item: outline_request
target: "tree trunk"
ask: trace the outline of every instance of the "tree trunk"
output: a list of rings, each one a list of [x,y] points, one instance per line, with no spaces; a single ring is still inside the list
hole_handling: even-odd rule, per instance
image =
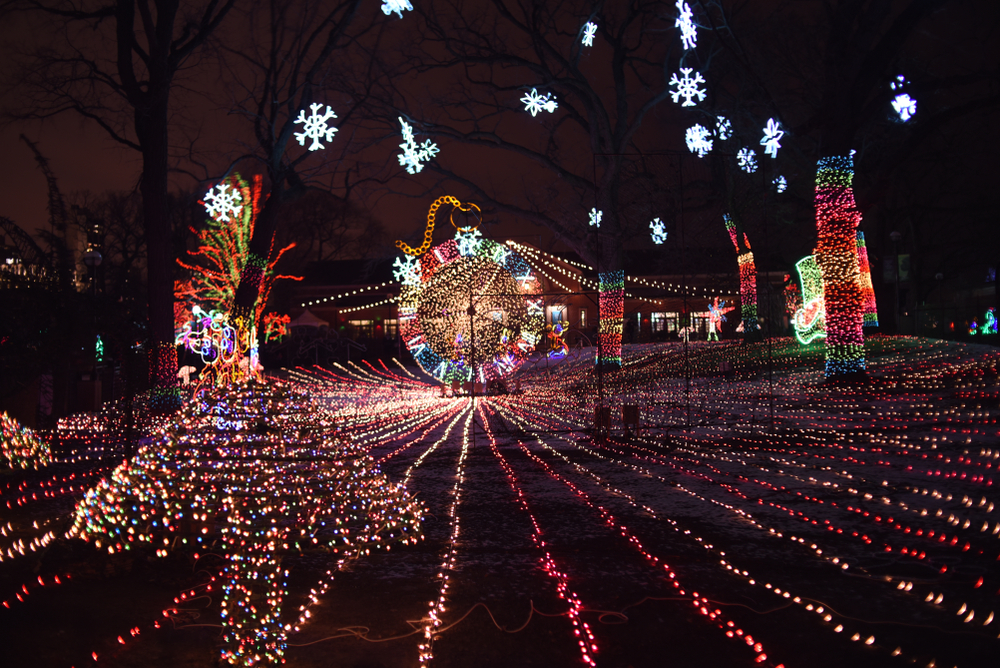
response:
[[[857,249],[856,231],[861,220],[861,214],[856,207],[852,186],[854,169],[852,152],[847,155],[825,157],[818,160],[815,198],[818,241],[816,255],[823,281],[826,316],[826,379],[834,381],[864,377],[865,367],[863,332],[863,305]]]
[[[759,341],[763,336],[758,322],[757,301],[757,274],[754,257],[747,237],[740,224],[731,216],[727,214],[724,217],[726,227],[737,253],[740,281],[741,315],[743,326],[743,337],[745,341]]]
[[[619,370],[622,365],[622,339],[624,308],[624,284],[625,280],[619,236],[614,233],[608,235],[600,234],[599,265],[599,300],[598,349],[594,365],[605,371]]]

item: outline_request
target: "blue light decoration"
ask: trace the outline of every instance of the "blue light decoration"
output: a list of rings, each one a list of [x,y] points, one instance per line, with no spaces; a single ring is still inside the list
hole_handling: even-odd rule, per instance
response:
[[[665,225],[658,216],[650,222],[651,236],[654,243],[659,245],[664,243],[667,237],[667,233],[665,229]]]
[[[420,172],[424,167],[423,163],[431,160],[439,151],[438,146],[428,138],[422,145],[418,145],[415,141],[412,128],[401,116],[398,119],[401,123],[404,142],[399,145],[403,152],[397,156],[400,165],[406,167],[406,171],[412,175]]]
[[[755,152],[751,149],[744,147],[739,150],[737,154],[737,162],[739,167],[748,174],[753,173],[757,170],[757,161]]]
[[[542,110],[552,113],[559,107],[553,93],[548,93],[544,96],[537,92],[537,88],[533,88],[530,92],[520,99],[525,105],[525,111],[528,111],[534,117]]]
[[[733,132],[732,124],[730,120],[723,116],[716,116],[716,126],[715,131],[717,138],[721,141],[726,141],[732,136]]]
[[[712,150],[714,142],[711,138],[711,132],[699,123],[687,129],[685,139],[687,147],[691,152],[697,154],[700,159]]]
[[[409,1],[410,0],[386,0],[381,6],[382,12],[387,16],[391,15],[393,12],[397,13],[399,18],[403,18],[402,12],[405,10],[408,11],[412,11],[413,7]]]
[[[669,85],[677,88],[670,93],[673,102],[676,103],[683,97],[684,101],[681,105],[682,107],[695,106],[694,98],[697,97],[699,102],[704,100],[706,96],[706,91],[698,86],[707,82],[699,72],[695,72],[695,77],[690,76],[694,69],[681,67],[680,70],[682,76],[678,78],[677,73],[672,74]]]
[[[596,207],[590,211],[589,216],[589,225],[599,228],[601,224],[603,216],[603,212],[596,209]]]
[[[676,7],[680,14],[675,22],[675,27],[680,28],[681,32],[682,43],[685,50],[695,49],[697,38],[696,26],[693,21],[693,13],[689,5],[682,0],[677,0]]]
[[[596,33],[598,27],[596,23],[588,22],[584,27],[584,31],[582,39],[583,46],[592,47]]]
[[[775,188],[776,192],[780,194],[785,192],[788,186],[787,181],[785,177],[780,175],[773,179],[772,183]]]
[[[760,141],[761,145],[765,146],[765,154],[770,156],[776,158],[778,149],[780,148],[780,140],[785,132],[779,128],[779,124],[771,117],[763,129],[764,135]]]
[[[901,122],[907,122],[916,113],[917,105],[917,101],[901,89],[910,82],[902,75],[898,75],[890,84],[892,91],[899,91],[891,103]]]
[[[307,117],[304,110],[300,110],[299,115],[293,123],[298,124],[303,124],[303,132],[293,134],[300,145],[304,145],[307,138],[313,141],[308,148],[309,152],[325,148],[319,140],[331,141],[338,128],[328,125],[327,120],[338,118],[329,105],[321,116],[318,111],[324,106],[318,103],[310,104],[311,114]]]

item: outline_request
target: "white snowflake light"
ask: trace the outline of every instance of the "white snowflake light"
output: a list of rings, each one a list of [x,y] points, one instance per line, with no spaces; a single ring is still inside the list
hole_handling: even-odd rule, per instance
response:
[[[552,113],[557,109],[558,105],[553,95],[550,92],[543,96],[536,91],[538,90],[534,88],[520,100],[526,104],[525,110],[531,113],[534,118],[538,112],[544,110]]]
[[[757,169],[757,161],[755,152],[751,149],[747,148],[741,148],[737,155],[737,160],[739,167],[748,173],[754,173]]]
[[[408,0],[387,0],[381,5],[381,9],[385,15],[389,15],[394,12],[402,19],[402,10],[412,11],[413,7]]]
[[[599,228],[603,217],[603,212],[596,209],[593,207],[589,215],[589,225]]]
[[[706,90],[698,88],[699,84],[704,84],[706,81],[699,72],[695,72],[695,77],[689,77],[694,68],[679,68],[683,76],[679,79],[676,72],[673,74],[669,85],[676,86],[677,90],[670,93],[672,98],[673,102],[677,103],[682,96],[685,100],[681,106],[695,106],[692,98],[697,97],[699,102],[705,99],[706,94]]]
[[[395,259],[393,266],[393,275],[395,279],[404,285],[409,286],[419,285],[421,278],[421,265],[419,261],[415,256],[405,255]]]
[[[780,140],[784,133],[779,127],[778,123],[771,117],[763,129],[764,135],[760,141],[761,144],[765,146],[765,154],[769,155],[773,158],[776,158],[777,152],[780,147]]]
[[[592,22],[589,22],[585,25],[582,40],[583,45],[588,47],[593,46],[593,43],[598,25]]]
[[[714,142],[711,138],[711,134],[708,129],[699,124],[694,125],[686,130],[686,144],[689,150],[700,158],[712,150]]]
[[[716,131],[716,135],[720,141],[727,141],[732,135],[732,122],[723,116],[717,116]]]
[[[697,38],[696,31],[696,27],[693,21],[693,14],[689,5],[681,0],[677,0],[676,6],[679,11],[679,16],[675,23],[675,27],[680,27],[682,42],[685,50],[689,50],[695,48]]]
[[[204,205],[209,215],[216,220],[223,222],[230,222],[230,214],[234,218],[238,218],[243,206],[240,192],[234,188],[227,192],[227,188],[232,187],[225,183],[221,183],[216,187],[212,188],[204,196]]]
[[[321,116],[318,112],[323,105],[318,103],[310,104],[311,115],[307,118],[304,110],[300,110],[299,116],[293,123],[303,123],[303,132],[294,134],[300,145],[304,145],[307,138],[312,139],[312,143],[307,150],[314,151],[324,148],[320,141],[321,137],[327,142],[331,141],[338,128],[327,125],[327,120],[337,117],[330,107],[326,105],[326,112]]]
[[[784,176],[779,175],[772,181],[777,193],[784,193],[787,189],[787,181]]]
[[[652,239],[655,244],[663,244],[667,237],[667,233],[665,229],[665,224],[657,217],[650,222],[650,226]]]
[[[917,106],[917,101],[911,97],[908,93],[902,92],[903,87],[909,83],[903,75],[899,75],[891,83],[891,89],[895,91],[900,91],[895,97],[892,102],[892,106],[902,122],[906,122],[915,114]]]
[[[477,229],[473,229],[468,231],[461,230],[457,232],[455,238],[457,242],[459,254],[464,257],[475,255],[479,248],[482,238],[481,232]]]
[[[410,174],[419,173],[424,168],[423,162],[427,162],[440,152],[438,146],[428,139],[421,146],[415,142],[411,126],[400,117],[399,120],[401,124],[404,143],[399,145],[404,153],[398,155],[399,164],[406,167],[406,171]]]

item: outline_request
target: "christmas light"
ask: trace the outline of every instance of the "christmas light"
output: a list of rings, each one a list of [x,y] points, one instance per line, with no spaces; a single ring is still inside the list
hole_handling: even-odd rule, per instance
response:
[[[0,466],[0,470],[35,469],[46,466],[51,463],[52,459],[49,445],[38,437],[33,430],[22,426],[18,421],[9,416],[6,412],[1,412],[0,417]]]
[[[621,368],[622,361],[621,354],[621,341],[624,311],[624,270],[601,272],[599,276],[599,313],[598,336],[599,340],[597,365],[608,370],[613,370]]]
[[[712,340],[719,341],[718,331],[721,327],[721,323],[727,321],[725,314],[733,310],[734,306],[726,307],[726,301],[721,301],[716,297],[714,301],[708,305],[709,321],[709,331],[707,340],[712,341]]]
[[[599,228],[601,224],[603,216],[603,212],[596,209],[597,208],[592,208],[589,214],[589,225]]]
[[[667,237],[667,233],[665,229],[665,225],[658,216],[650,222],[651,236],[654,243],[659,245],[664,243]]]
[[[431,160],[439,151],[438,146],[429,139],[419,146],[415,141],[412,128],[402,117],[397,118],[401,124],[404,143],[399,145],[404,153],[398,155],[399,165],[406,167],[407,172],[412,175],[420,172],[424,167],[423,163]]]
[[[765,146],[765,154],[770,156],[776,158],[778,149],[780,148],[780,140],[785,132],[779,129],[779,124],[771,117],[763,129],[764,135],[760,141],[761,144]]]
[[[558,104],[552,93],[548,93],[543,96],[536,91],[538,90],[534,88],[520,100],[526,105],[524,110],[530,112],[534,118],[538,112],[544,110],[553,113],[558,108]]]
[[[779,175],[772,180],[772,184],[775,188],[776,192],[780,194],[785,192],[788,186],[786,178],[783,176]]]
[[[726,141],[733,135],[732,122],[723,116],[716,116],[716,127],[715,129],[716,135],[720,141]]]
[[[739,168],[748,173],[754,173],[757,169],[757,161],[755,152],[751,149],[744,147],[739,150],[737,154],[737,161]]]
[[[890,84],[893,91],[900,91],[894,98],[891,103],[901,122],[906,122],[915,114],[917,106],[917,101],[911,97],[908,93],[902,92],[903,87],[910,82],[902,75],[898,75]]]
[[[853,150],[850,155],[825,157],[818,161],[815,199],[818,240],[816,251],[816,260],[822,273],[827,337],[826,342],[826,376],[831,379],[865,371],[864,340],[862,330],[864,305],[859,272],[856,233],[861,217],[854,200],[852,187],[853,173]]]
[[[693,13],[689,5],[682,0],[677,0],[676,7],[679,11],[679,15],[675,22],[675,27],[680,28],[683,46],[685,50],[695,49],[697,38],[696,26],[693,21]]]
[[[792,320],[796,337],[801,344],[806,345],[818,338],[826,338],[824,295],[821,272],[814,256],[810,255],[798,261],[795,266],[800,277],[801,287],[801,307],[794,312]]]
[[[328,125],[327,120],[338,118],[329,105],[321,116],[318,111],[324,106],[319,103],[310,103],[311,114],[307,117],[304,110],[300,110],[299,115],[293,123],[298,124],[303,124],[303,132],[293,134],[300,145],[304,145],[307,138],[312,140],[308,150],[313,151],[323,149],[324,145],[320,141],[321,139],[327,142],[331,141],[338,128]]]
[[[699,102],[704,100],[706,96],[706,90],[699,88],[699,84],[703,84],[707,82],[698,71],[693,78],[690,75],[694,68],[681,68],[680,70],[682,76],[678,78],[677,73],[672,74],[669,84],[677,89],[670,93],[673,102],[676,103],[683,97],[684,101],[681,105],[682,107],[695,106],[694,98],[697,97]]]
[[[588,22],[584,27],[584,33],[582,39],[583,46],[592,47],[598,26],[592,22]]]
[[[710,131],[706,128],[699,124],[697,124],[687,129],[686,134],[686,144],[690,152],[697,154],[699,158],[704,157],[713,147],[713,142]]]
[[[736,224],[729,214],[724,214],[724,220],[725,226],[736,251],[739,270],[740,281],[741,321],[744,331],[752,334],[759,330],[757,307],[757,290],[756,286],[757,278],[755,262],[749,241],[744,232],[741,239],[736,228]]]
[[[859,273],[863,304],[863,327],[878,327],[877,303],[873,287],[864,234],[860,229],[856,233],[856,247],[858,259]]]
[[[409,0],[385,0],[381,6],[382,12],[387,16],[394,12],[398,15],[399,18],[403,18],[402,12],[405,10],[408,11],[412,11],[413,7]]]

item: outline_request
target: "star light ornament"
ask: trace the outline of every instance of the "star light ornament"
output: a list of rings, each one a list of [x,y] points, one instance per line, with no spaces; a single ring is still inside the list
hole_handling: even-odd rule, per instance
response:
[[[747,173],[754,173],[757,169],[757,161],[755,153],[752,149],[746,148],[741,148],[737,154],[737,161],[740,168]]]
[[[205,195],[204,205],[209,215],[214,219],[221,222],[230,222],[230,214],[234,219],[238,218],[243,208],[242,199],[239,191],[234,188],[227,192],[230,187],[228,183],[220,183],[219,185],[210,189]]]
[[[916,113],[917,101],[910,97],[908,93],[902,92],[902,89],[905,84],[909,83],[903,75],[898,75],[895,80],[891,82],[891,89],[895,91],[900,91],[895,97],[892,102],[892,106],[902,122],[906,122]]]
[[[603,217],[603,212],[596,209],[593,207],[589,215],[589,225],[599,228]]]
[[[693,21],[693,14],[689,5],[681,0],[677,0],[676,6],[680,13],[675,23],[675,27],[680,28],[682,41],[685,50],[695,49],[697,37],[696,32],[696,27]]]
[[[720,141],[727,141],[732,135],[732,122],[723,116],[717,116],[716,131],[716,135]]]
[[[526,104],[525,110],[531,113],[534,118],[538,112],[544,110],[552,113],[559,107],[553,95],[550,92],[543,96],[536,91],[538,90],[534,88],[520,100]]]
[[[670,82],[670,86],[676,86],[677,90],[670,93],[673,102],[677,103],[682,96],[685,101],[680,105],[684,107],[691,106],[695,106],[693,98],[697,97],[699,102],[704,100],[706,96],[706,91],[699,88],[699,84],[703,84],[707,82],[698,71],[693,78],[690,75],[694,68],[680,68],[683,77],[678,78],[677,73],[672,74]]]
[[[411,175],[421,172],[424,166],[422,162],[427,162],[440,152],[438,146],[429,139],[420,146],[415,142],[411,126],[400,117],[399,120],[401,124],[404,143],[399,145],[404,153],[398,155],[400,165],[406,167],[406,171]]]
[[[584,33],[582,39],[583,46],[592,47],[598,26],[592,22],[588,22],[584,28]]]
[[[777,193],[784,193],[787,189],[787,181],[784,176],[779,175],[772,181]]]
[[[393,266],[393,277],[404,286],[416,286],[420,284],[422,268],[420,262],[416,257],[409,255],[405,255],[395,259]]]
[[[314,151],[323,149],[324,145],[319,142],[321,138],[328,142],[332,141],[333,136],[339,129],[328,125],[327,120],[338,118],[327,104],[325,114],[320,115],[319,111],[324,105],[317,103],[310,104],[311,115],[307,117],[304,110],[300,110],[299,116],[293,123],[303,123],[303,133],[293,133],[300,145],[304,145],[307,139],[312,139],[312,143],[307,150]]]
[[[402,12],[403,10],[412,11],[413,7],[408,0],[387,0],[380,6],[383,13],[388,16],[395,11],[399,18],[403,18]]]
[[[694,125],[686,130],[686,145],[691,152],[697,154],[699,158],[704,157],[708,152],[712,150],[714,142],[711,138],[711,131],[699,124]]]
[[[650,222],[651,235],[654,243],[659,245],[664,243],[667,237],[667,233],[665,229],[665,224],[657,217]]]
[[[761,144],[765,146],[765,154],[769,155],[773,158],[776,158],[777,152],[780,147],[780,140],[784,133],[779,127],[778,123],[771,117],[763,129],[764,135],[760,141]]]

